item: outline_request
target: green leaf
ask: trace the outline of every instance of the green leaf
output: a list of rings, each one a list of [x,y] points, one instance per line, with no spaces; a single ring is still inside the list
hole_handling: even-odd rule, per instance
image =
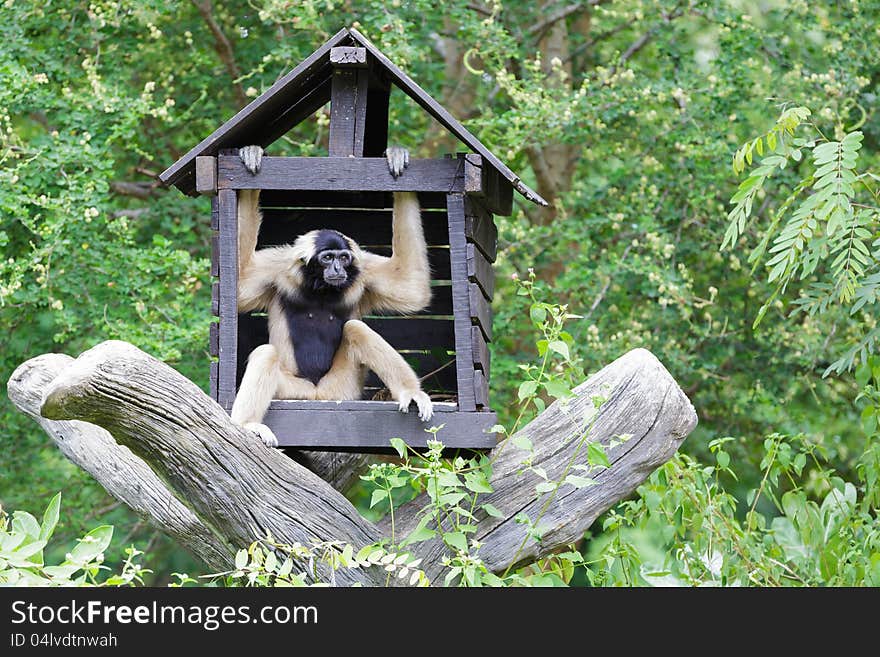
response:
[[[538,304],[533,304],[530,308],[530,317],[533,323],[537,325],[543,324],[546,319],[547,313],[544,307]]]
[[[467,552],[467,539],[464,533],[458,532],[447,532],[443,534],[443,539],[446,544],[453,548],[463,552]]]
[[[570,355],[569,346],[564,341],[556,340],[549,342],[548,347],[551,351],[558,353],[566,359],[570,359]]]
[[[550,481],[545,481],[538,483],[535,487],[536,492],[540,494],[550,492],[556,489],[556,482]]]
[[[524,382],[519,386],[518,393],[518,399],[521,401],[525,399],[534,395],[536,391],[538,386],[538,381],[529,380]]]
[[[595,485],[597,482],[591,478],[574,475],[568,475],[565,480],[564,483],[571,485],[578,489],[583,488],[590,486]]]
[[[370,508],[373,508],[377,504],[388,497],[388,491],[384,489],[375,489],[372,494],[370,504]]]
[[[246,567],[249,559],[248,551],[245,549],[241,549],[236,553],[235,560],[235,565],[236,569],[240,570]]]
[[[503,515],[496,507],[489,503],[486,503],[480,506],[489,516],[496,518],[503,518]]]
[[[561,399],[569,397],[572,395],[572,391],[566,383],[558,380],[551,380],[543,384],[544,388],[549,395],[557,399]]]
[[[527,451],[532,451],[533,447],[533,443],[524,433],[520,432],[511,437],[512,444],[520,449]]]
[[[398,438],[391,438],[390,441],[391,446],[395,449],[401,458],[405,458],[407,448],[405,443],[402,439]]]
[[[730,457],[728,453],[724,451],[718,451],[716,454],[716,459],[718,466],[722,468],[728,468],[730,461]]]
[[[18,510],[13,513],[12,530],[16,531],[24,534],[30,538],[35,539],[40,539],[41,529],[39,524],[34,516],[27,512]]]
[[[465,474],[465,486],[470,490],[477,493],[490,493],[494,491],[483,473],[479,471],[476,471]]]
[[[427,526],[432,517],[425,515],[418,524],[406,537],[401,543],[401,547],[402,547],[434,538],[437,532]]]
[[[58,522],[60,513],[61,492],[59,492],[51,500],[43,516],[39,536],[40,540],[47,540],[51,537]]]
[[[92,530],[85,535],[71,552],[71,561],[78,563],[83,563],[91,561],[106,550],[110,543],[113,533],[113,527],[109,525],[102,525]]]
[[[604,448],[600,443],[590,442],[587,446],[587,453],[588,463],[592,466],[603,466],[608,469],[611,465]]]

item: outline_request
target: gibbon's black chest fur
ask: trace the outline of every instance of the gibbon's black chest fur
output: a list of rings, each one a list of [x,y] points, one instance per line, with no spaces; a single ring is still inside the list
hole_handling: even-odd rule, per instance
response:
[[[295,300],[281,295],[280,300],[287,322],[299,376],[308,379],[316,385],[331,367],[333,359],[341,341],[344,323],[350,318],[348,309],[337,303],[336,299],[306,298]]]

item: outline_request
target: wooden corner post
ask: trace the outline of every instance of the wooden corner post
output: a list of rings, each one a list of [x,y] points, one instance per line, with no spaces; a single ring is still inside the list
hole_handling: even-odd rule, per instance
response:
[[[238,275],[238,228],[237,223],[238,205],[237,192],[233,189],[220,189],[217,196],[217,216],[219,232],[217,252],[219,281],[212,288],[213,295],[212,304],[215,312],[219,317],[219,325],[216,330],[217,334],[217,355],[219,359],[217,370],[216,384],[213,380],[214,371],[212,367],[212,392],[216,391],[216,400],[228,413],[231,409],[236,393],[238,316],[237,303]]]
[[[366,49],[358,47],[335,47],[330,49],[330,60],[333,70],[331,89],[331,110],[328,153],[330,157],[363,157],[369,78]]]

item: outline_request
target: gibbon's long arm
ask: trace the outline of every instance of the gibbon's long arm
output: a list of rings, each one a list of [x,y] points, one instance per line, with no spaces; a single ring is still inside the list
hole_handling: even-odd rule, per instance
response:
[[[429,263],[417,195],[413,192],[394,192],[392,256],[386,257],[366,252],[364,259],[363,274],[365,278],[365,293],[361,307],[361,315],[375,310],[408,313],[417,312],[429,304],[431,296]]]
[[[291,277],[295,275],[290,267],[295,258],[290,246],[273,247],[256,250],[262,215],[259,209],[259,198],[260,190],[240,190],[238,194],[238,226],[239,258],[238,311],[242,312],[265,310],[274,292],[274,286],[281,276]]]

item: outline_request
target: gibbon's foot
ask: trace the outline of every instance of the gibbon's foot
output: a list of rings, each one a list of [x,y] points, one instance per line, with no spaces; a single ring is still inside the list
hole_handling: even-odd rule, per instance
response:
[[[261,165],[261,160],[264,153],[263,149],[258,145],[251,145],[239,148],[239,156],[246,169],[252,174],[256,174],[259,172]]]
[[[399,395],[398,402],[400,412],[404,413],[408,412],[411,401],[415,401],[417,405],[420,419],[424,422],[429,421],[433,415],[433,408],[432,403],[429,397],[425,392],[419,390],[414,393],[404,392]]]
[[[245,423],[242,427],[255,433],[266,446],[271,448],[278,447],[278,442],[277,438],[269,427],[261,423]]]
[[[400,176],[409,163],[409,154],[408,149],[398,146],[391,146],[387,148],[385,153],[390,173],[396,178]]]

